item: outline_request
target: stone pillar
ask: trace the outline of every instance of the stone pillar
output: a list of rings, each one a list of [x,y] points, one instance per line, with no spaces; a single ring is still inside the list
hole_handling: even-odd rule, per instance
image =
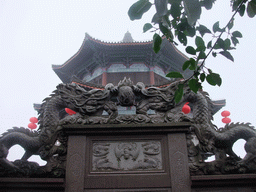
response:
[[[86,160],[85,156],[86,152],[86,136],[74,136],[70,135],[68,139],[67,163],[66,170],[66,183],[65,192],[84,192],[84,186],[85,168],[85,164]]]
[[[188,162],[188,156],[186,142],[186,137],[185,133],[175,133],[171,134],[168,134],[169,157],[170,161],[171,182],[172,184],[172,192],[189,192],[191,191],[190,182],[190,178]]]

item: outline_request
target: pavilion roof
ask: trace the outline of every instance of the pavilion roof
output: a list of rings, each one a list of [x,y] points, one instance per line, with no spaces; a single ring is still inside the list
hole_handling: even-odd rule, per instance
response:
[[[77,53],[72,56],[68,61],[61,65],[52,65],[52,67],[55,72],[64,83],[69,83],[74,75],[81,79],[86,73],[91,73],[99,67],[108,67],[109,64],[113,63],[117,63],[142,62],[149,66],[157,65],[167,71],[182,71],[182,65],[188,58],[183,54],[171,43],[167,39],[163,38],[162,47],[158,54],[154,53],[153,48],[152,50],[153,41],[134,41],[126,42],[122,41],[118,42],[107,42],[96,39],[92,37],[86,33],[85,38],[80,48]],[[126,61],[127,57],[130,61]]]

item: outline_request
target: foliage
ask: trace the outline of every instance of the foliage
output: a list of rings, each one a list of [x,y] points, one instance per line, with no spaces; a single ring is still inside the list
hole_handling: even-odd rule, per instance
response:
[[[192,70],[194,75],[180,82],[189,84],[190,89],[196,92],[202,88],[202,83],[205,81],[214,86],[221,86],[222,80],[219,74],[215,73],[210,69],[205,66],[205,60],[211,55],[214,57],[221,55],[232,61],[235,61],[230,51],[234,49],[239,42],[239,38],[242,38],[242,34],[238,30],[232,31],[234,24],[234,18],[237,13],[242,17],[246,11],[248,16],[252,18],[256,15],[256,0],[231,0],[231,4],[233,14],[226,26],[220,28],[219,21],[217,21],[213,24],[212,29],[207,28],[206,26],[198,22],[203,8],[209,10],[213,7],[215,0],[154,0],[154,4],[147,0],[139,0],[130,7],[128,14],[131,20],[139,19],[154,5],[156,9],[156,12],[153,17],[151,23],[146,23],[143,27],[143,32],[149,31],[154,32],[153,41],[153,48],[156,54],[161,50],[162,37],[159,34],[161,33],[171,42],[177,45],[177,40],[186,47],[185,49],[187,53],[191,55],[191,58],[184,63],[182,69],[185,70]],[[175,102],[179,102],[181,100],[183,93],[183,85],[179,85],[175,95]],[[172,78],[180,78],[184,79],[183,75],[179,72],[170,72],[165,76]],[[194,38],[195,46],[187,45],[188,37]],[[206,42],[205,37],[207,35],[211,35],[212,37],[210,41]],[[224,33],[228,36],[225,38],[221,38]]]

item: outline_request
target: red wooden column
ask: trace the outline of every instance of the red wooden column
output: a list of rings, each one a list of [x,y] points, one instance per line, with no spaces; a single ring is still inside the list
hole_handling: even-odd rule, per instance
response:
[[[153,85],[155,84],[155,80],[154,73],[153,69],[155,68],[151,67],[150,68],[150,84]]]
[[[102,84],[104,87],[107,83],[107,73],[106,68],[101,69],[103,70],[102,79]]]

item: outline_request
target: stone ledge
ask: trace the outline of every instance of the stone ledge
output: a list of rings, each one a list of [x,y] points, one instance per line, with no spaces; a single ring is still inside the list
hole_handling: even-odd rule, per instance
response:
[[[69,135],[93,134],[97,133],[98,134],[114,134],[119,133],[117,134],[132,133],[152,133],[156,134],[161,133],[175,133],[175,132],[179,133],[183,132],[184,133],[189,132],[191,124],[192,123],[162,123],[160,124],[126,124],[122,125],[118,124],[106,124],[100,125],[102,124],[92,125],[82,125],[78,124],[68,125],[64,125],[62,126],[64,131]]]
[[[229,175],[205,175],[195,176],[191,176],[191,181],[192,187],[211,187],[230,186],[234,186],[232,187],[239,186],[245,186],[256,187],[256,174],[233,174]]]
[[[37,191],[48,190],[53,190],[57,192],[64,191],[65,187],[64,183],[66,179],[62,178],[0,178],[0,191],[15,191],[19,192],[28,190],[28,189],[32,190],[36,192]]]

